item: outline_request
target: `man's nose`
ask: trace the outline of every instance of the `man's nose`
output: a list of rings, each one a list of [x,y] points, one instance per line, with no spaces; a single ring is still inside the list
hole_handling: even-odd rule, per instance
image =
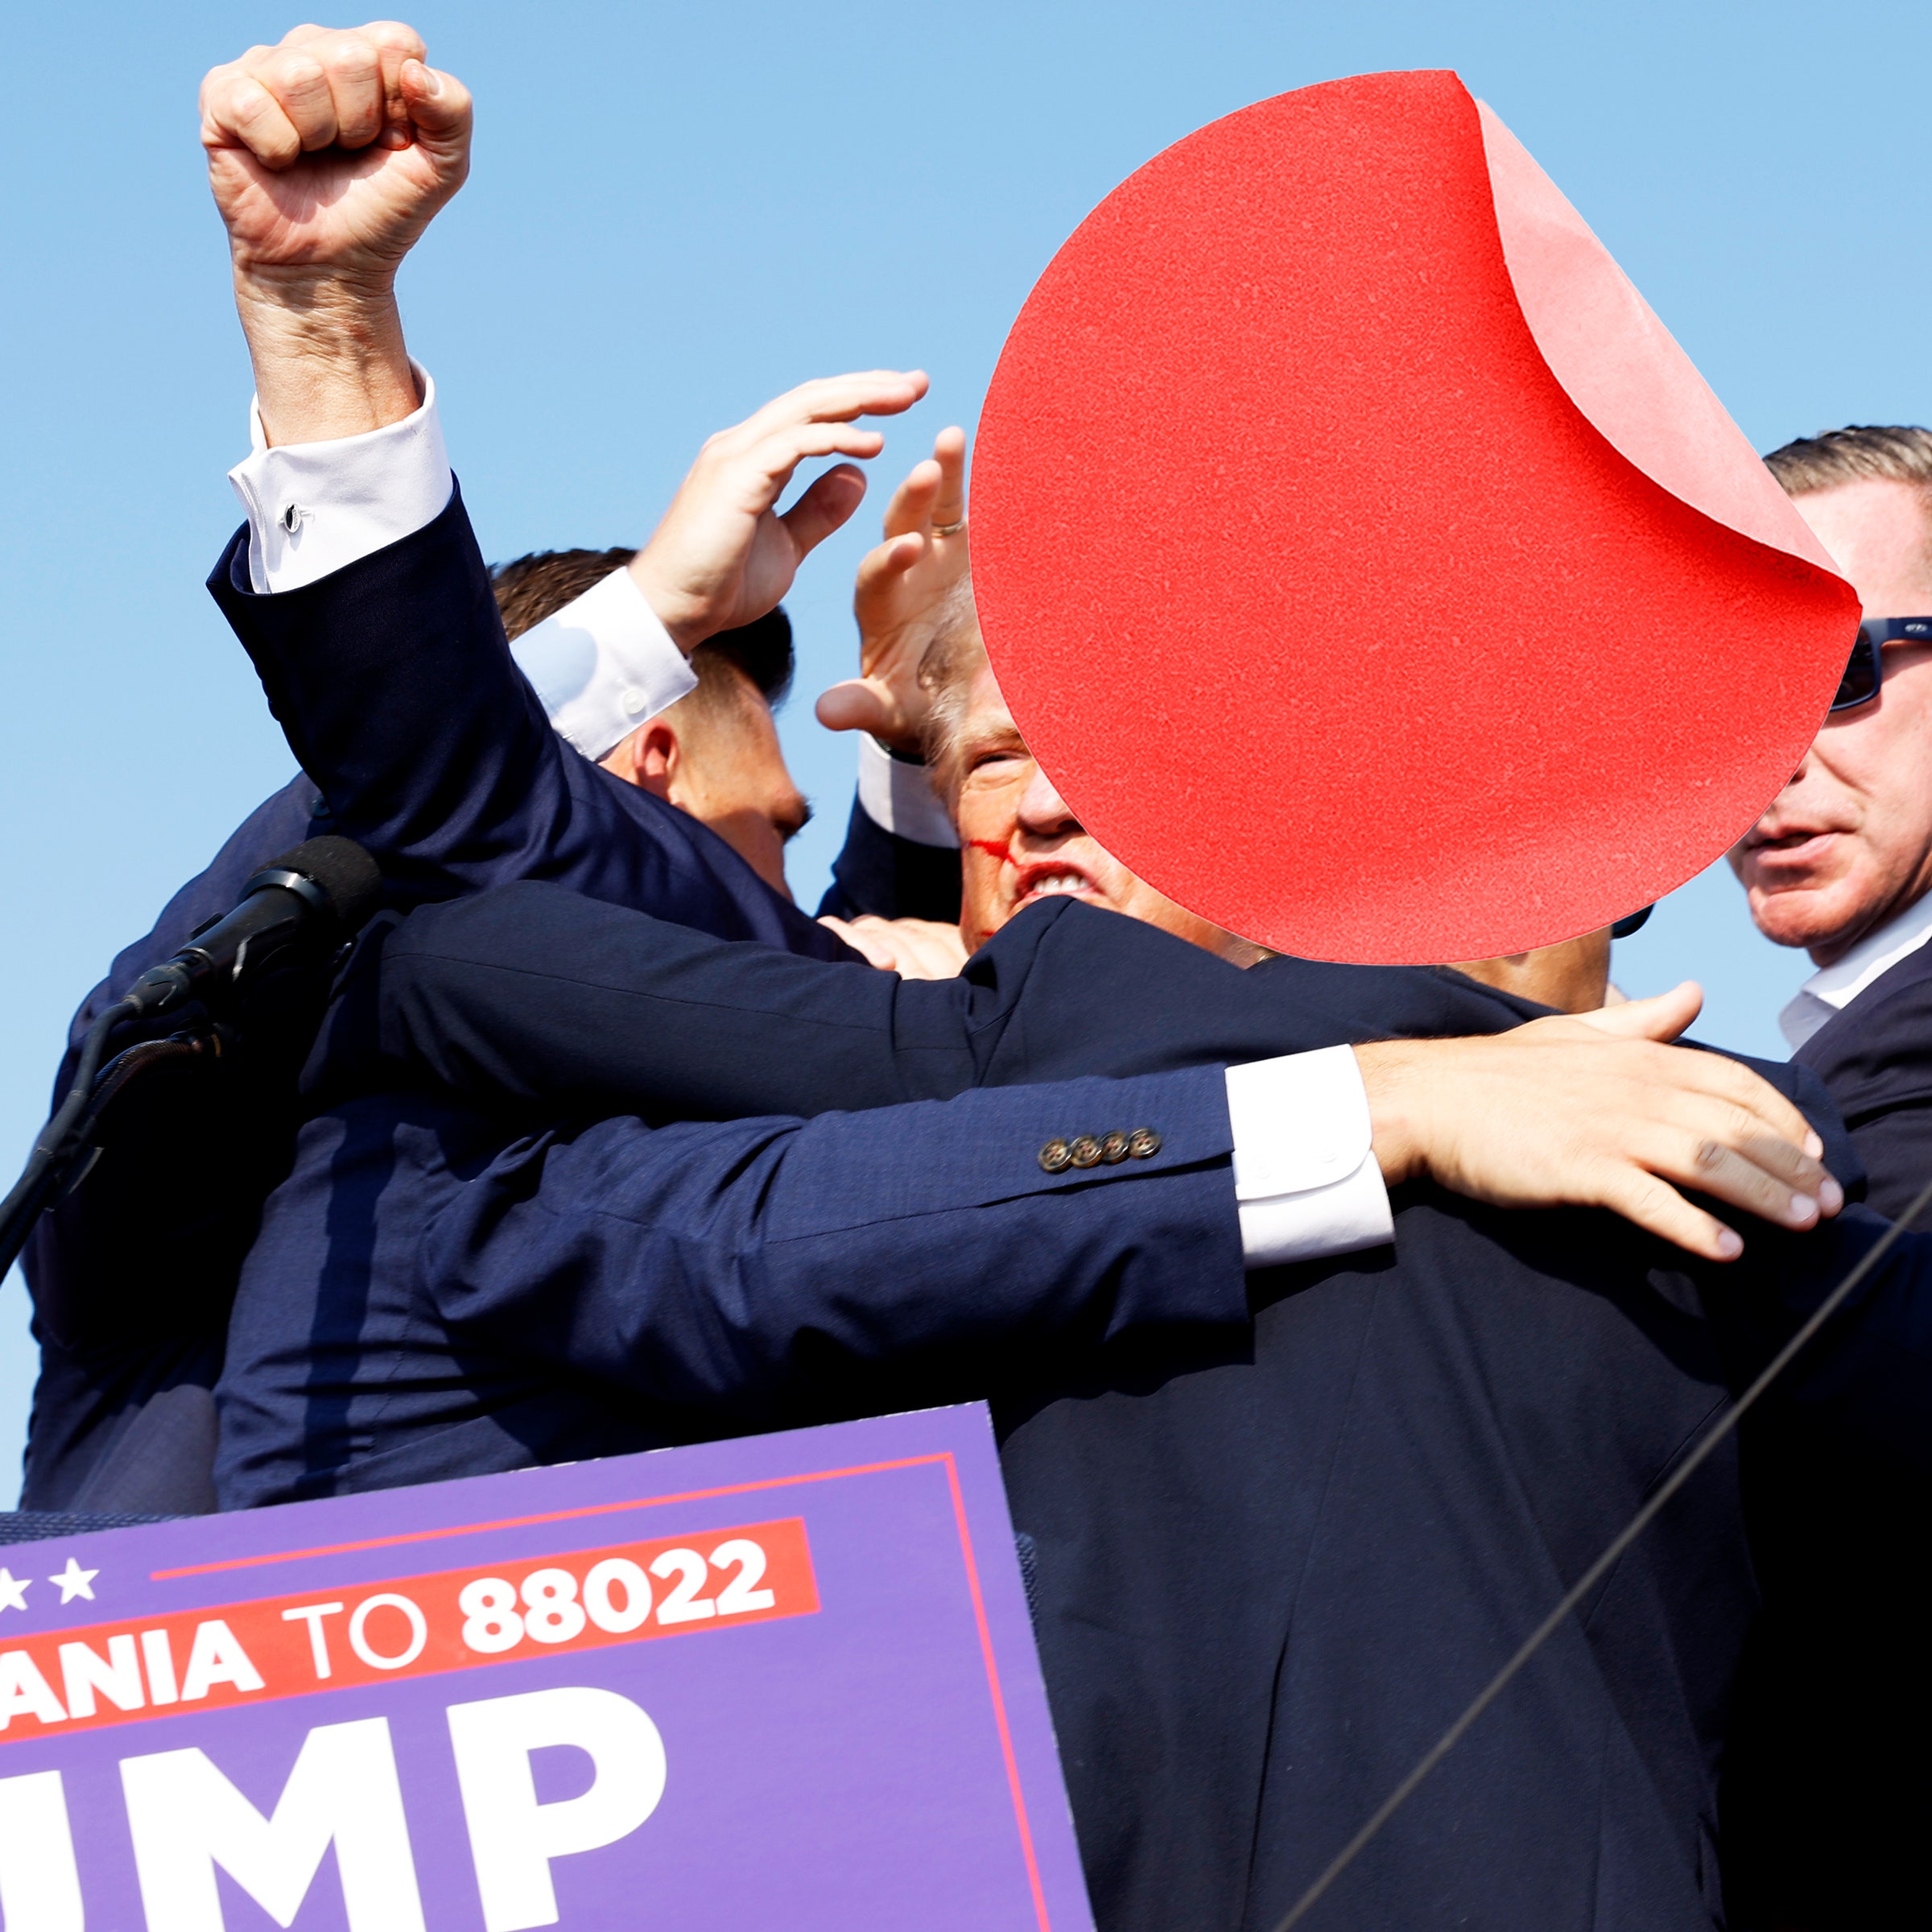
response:
[[[1754,828],[1769,830],[1772,820],[1785,797],[1814,772],[1817,764],[1816,747],[1813,746],[1806,750],[1798,766],[1782,787],[1778,795],[1754,823]],[[1742,845],[1734,849],[1742,852]]]
[[[1024,830],[1037,836],[1061,836],[1080,830],[1080,824],[1052,783],[1036,762],[1022,795],[1018,812],[1018,824]]]

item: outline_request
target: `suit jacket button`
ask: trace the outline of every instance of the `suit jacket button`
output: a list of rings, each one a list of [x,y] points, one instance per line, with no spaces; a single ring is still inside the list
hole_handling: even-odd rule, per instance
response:
[[[1072,1163],[1072,1152],[1067,1140],[1055,1137],[1046,1142],[1042,1148],[1038,1157],[1039,1165],[1047,1174],[1059,1173]]]
[[[1085,1169],[1099,1163],[1102,1157],[1102,1145],[1099,1140],[1089,1135],[1080,1135],[1072,1141],[1070,1150],[1071,1163],[1075,1167]]]
[[[1160,1152],[1162,1144],[1161,1136],[1151,1129],[1143,1128],[1133,1131],[1128,1139],[1128,1151],[1134,1158],[1145,1159],[1152,1158]]]
[[[1117,1130],[1107,1134],[1101,1141],[1101,1158],[1106,1164],[1117,1164],[1128,1158],[1129,1149],[1129,1135]]]

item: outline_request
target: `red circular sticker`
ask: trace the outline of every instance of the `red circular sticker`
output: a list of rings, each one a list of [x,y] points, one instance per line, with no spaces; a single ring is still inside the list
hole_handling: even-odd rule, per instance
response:
[[[1853,639],[1858,601],[1674,341],[1546,176],[1451,73],[1369,75],[1265,101],[1187,137],[1123,183],[1063,246],[1028,300],[1004,349],[980,422],[972,496],[976,605],[998,679],[1019,728],[1087,831],[1153,886],[1203,917],[1279,951],[1379,964],[1467,960],[1521,952],[1600,927],[1665,894],[1721,854],[1781,788],[1815,733]]]

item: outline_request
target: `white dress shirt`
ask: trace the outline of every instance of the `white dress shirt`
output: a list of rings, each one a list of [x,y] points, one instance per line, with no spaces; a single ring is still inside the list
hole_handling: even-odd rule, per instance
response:
[[[1380,1246],[1393,1239],[1392,1212],[1374,1154],[1367,1096],[1352,1049],[1338,1046],[1226,1070],[1237,1208],[1245,1262],[1252,1268],[1315,1259]],[[257,409],[251,411],[251,455],[229,474],[250,524],[250,582],[258,594],[277,594],[315,581],[423,529],[448,506],[453,486],[430,377],[418,367],[422,405],[401,423],[353,437],[315,444],[267,447]],[[514,642],[513,654],[544,704],[554,728],[584,755],[595,760],[696,683],[683,657],[626,572],[621,568]],[[868,815],[886,830],[926,844],[957,846],[957,836],[919,766],[905,764],[861,733],[859,796]]]
[[[1932,894],[1926,894],[1861,940],[1839,961],[1813,974],[1779,1014],[1780,1027],[1794,1052],[1893,966],[1932,939]]]
[[[926,766],[896,758],[868,733],[859,733],[857,799],[866,815],[876,824],[898,836],[931,847],[956,849],[960,843],[949,814],[932,789]]]
[[[1353,1050],[1342,1046],[1228,1067],[1225,1076],[1234,1148],[1232,1162],[1245,1258],[1250,1267],[1335,1255],[1382,1245],[1393,1239],[1393,1220],[1383,1177],[1373,1151],[1369,1104]]]
[[[412,362],[423,402],[411,415],[393,425],[348,438],[270,448],[267,444],[257,400],[250,407],[250,456],[228,473],[250,526],[250,580],[256,594],[280,593],[314,582],[427,526],[447,505],[454,488],[431,377]]]
[[[584,756],[599,761],[637,729],[695,688],[698,679],[627,570],[620,566],[574,601],[512,642],[511,654],[542,702],[553,727]]]
[[[251,407],[251,455],[229,474],[249,522],[250,587],[260,595],[282,592],[309,584],[425,527],[448,506],[453,486],[431,377],[414,364],[423,400],[416,412],[396,424],[356,436],[315,444],[268,447],[258,407]],[[599,761],[636,729],[696,687],[696,675],[625,568],[620,568],[511,643],[511,654],[541,700],[554,728],[586,757]]]

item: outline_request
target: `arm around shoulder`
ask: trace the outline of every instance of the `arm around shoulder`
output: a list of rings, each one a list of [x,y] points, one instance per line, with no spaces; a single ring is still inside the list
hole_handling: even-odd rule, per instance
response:
[[[1239,1325],[1249,1314],[1220,1070],[1194,1072],[967,1095],[861,1114],[650,1129],[634,1120],[609,1121],[501,1162],[471,1183],[424,1234],[421,1273],[449,1326],[671,1402],[746,1410],[808,1389],[815,1363],[879,1367],[957,1350],[966,1393],[1029,1341],[1096,1344],[1149,1324]]]

